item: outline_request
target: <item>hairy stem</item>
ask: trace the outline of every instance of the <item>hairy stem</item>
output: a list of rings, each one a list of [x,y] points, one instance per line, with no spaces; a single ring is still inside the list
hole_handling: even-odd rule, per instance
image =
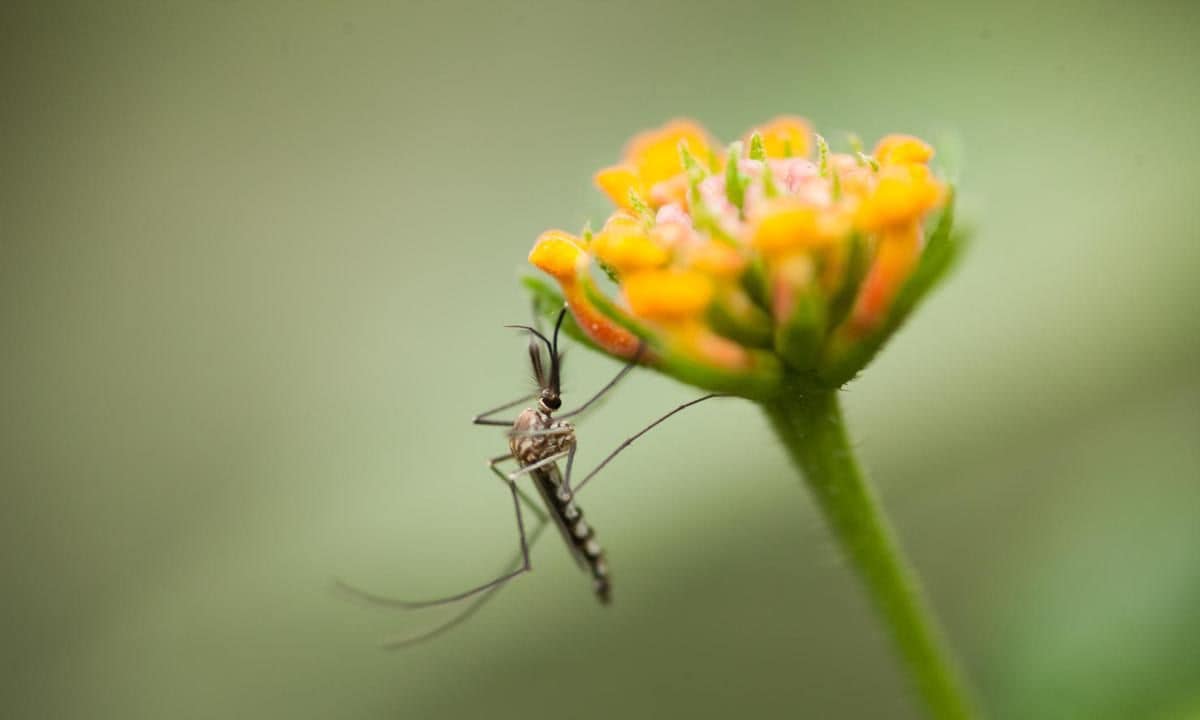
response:
[[[795,465],[800,469],[834,535],[862,581],[886,627],[913,682],[934,719],[962,719],[976,717],[950,653],[930,609],[924,601],[917,577],[905,558],[864,475],[860,469],[849,444],[836,391],[821,391],[795,395],[764,407],[769,418]]]

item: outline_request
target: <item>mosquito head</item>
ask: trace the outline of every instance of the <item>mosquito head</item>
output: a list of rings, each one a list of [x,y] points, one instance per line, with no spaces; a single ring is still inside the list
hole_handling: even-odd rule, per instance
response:
[[[552,337],[552,341],[534,327],[523,325],[510,325],[509,327],[527,330],[530,334],[528,351],[535,379],[540,389],[539,402],[542,411],[548,414],[561,407],[561,371],[563,356],[559,351],[557,344],[560,330],[565,318],[566,308],[564,307],[557,319]],[[548,359],[543,353],[543,345],[548,353]]]

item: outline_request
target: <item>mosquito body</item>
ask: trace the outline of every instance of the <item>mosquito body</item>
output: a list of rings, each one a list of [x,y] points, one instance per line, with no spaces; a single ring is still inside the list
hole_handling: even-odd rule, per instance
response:
[[[535,379],[539,386],[537,406],[524,409],[512,423],[509,433],[509,455],[488,462],[494,470],[497,462],[512,458],[519,465],[520,471],[504,476],[510,482],[522,472],[529,475],[545,506],[546,514],[558,529],[568,549],[578,564],[592,576],[596,597],[604,604],[611,602],[611,584],[604,552],[574,501],[569,482],[576,446],[574,426],[565,419],[552,416],[561,406],[561,378],[562,356],[558,349],[558,337],[566,309],[559,314],[551,341],[535,328],[518,326],[530,332],[529,356]],[[625,367],[612,382],[581,408],[564,414],[563,418],[578,414],[614,385],[631,368],[632,364]],[[475,417],[476,424],[491,424],[494,411]],[[567,472],[565,480],[558,463],[565,459]],[[549,357],[542,353],[543,344]]]
[[[594,593],[603,605],[611,602],[611,583],[605,554],[573,498],[612,459],[642,435],[677,412],[720,394],[712,394],[684,403],[625,440],[574,487],[571,483],[576,446],[575,427],[566,419],[583,412],[615,386],[637,363],[644,349],[640,346],[629,364],[584,404],[573,410],[555,415],[562,405],[560,384],[562,356],[558,349],[558,337],[566,312],[565,308],[559,313],[551,340],[533,326],[513,325],[530,333],[529,356],[539,391],[475,416],[473,424],[508,427],[509,453],[488,460],[487,466],[508,488],[512,497],[520,545],[519,553],[495,579],[457,594],[429,601],[406,601],[361,590],[339,581],[337,586],[359,599],[378,606],[413,609],[449,604],[473,598],[473,602],[448,621],[424,634],[383,643],[388,648],[402,647],[434,637],[463,622],[512,579],[531,570],[529,551],[549,521],[555,524],[573,558],[592,579]],[[495,415],[537,398],[536,406],[526,408],[513,420],[494,419]],[[515,484],[527,474],[541,498],[540,505]],[[522,506],[537,518],[534,526],[527,534]],[[518,469],[506,473],[499,464],[513,460]]]
[[[510,450],[512,455],[523,468],[531,468],[529,474],[545,505],[550,517],[558,528],[568,548],[579,564],[590,572],[594,583],[594,590],[601,603],[608,604],[611,599],[611,584],[603,550],[594,537],[594,532],[583,517],[582,510],[577,507],[565,485],[556,461],[545,464],[546,460],[566,456],[571,457],[575,444],[574,428],[568,421],[552,419],[552,410],[542,401],[537,408],[525,409],[515,421],[510,436]]]

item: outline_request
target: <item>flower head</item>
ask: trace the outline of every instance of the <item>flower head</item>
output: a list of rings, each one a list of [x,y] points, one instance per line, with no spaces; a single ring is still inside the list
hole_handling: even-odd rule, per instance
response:
[[[620,163],[597,172],[595,182],[617,207],[599,231],[578,236],[554,229],[537,238],[529,261],[557,281],[558,291],[533,278],[528,283],[541,297],[568,304],[574,331],[592,345],[614,355],[638,360],[700,387],[764,399],[790,384],[835,389],[860,371],[952,261],[958,238],[952,235],[952,191],[928,166],[934,148],[910,135],[890,135],[879,141],[872,152],[835,153],[801,118],[783,116],[758,127],[722,150],[697,123],[681,119],[633,138]],[[602,290],[605,274],[616,287]]]

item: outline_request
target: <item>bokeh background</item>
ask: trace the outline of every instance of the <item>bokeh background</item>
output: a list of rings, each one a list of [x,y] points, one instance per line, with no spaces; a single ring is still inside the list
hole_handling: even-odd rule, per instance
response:
[[[334,576],[397,595],[437,596],[488,578],[516,547],[508,498],[481,461],[503,450],[502,433],[468,425],[470,415],[528,389],[523,339],[501,325],[529,317],[518,281],[530,243],[542,229],[602,219],[606,204],[588,180],[634,132],[684,114],[727,139],[778,113],[805,114],[830,138],[905,130],[961,147],[962,209],[978,233],[964,264],[846,395],[856,439],[986,707],[997,718],[1183,718],[1200,716],[1200,229],[1197,219],[1200,13],[1195,3],[723,3],[691,2],[106,3],[8,4],[0,12],[0,597],[0,716],[16,718],[367,718],[918,717],[877,623],[761,416],[744,402],[699,405],[637,443],[580,497],[612,558],[617,602],[602,610],[554,537],[535,548],[535,568],[468,624],[436,642],[395,654],[376,649],[378,640],[431,628],[446,612],[391,613],[360,607],[331,591]],[[581,427],[580,466],[587,469],[628,433],[696,392],[652,373],[638,373]],[[577,350],[568,360],[567,397],[583,398],[618,369],[614,362]]]

